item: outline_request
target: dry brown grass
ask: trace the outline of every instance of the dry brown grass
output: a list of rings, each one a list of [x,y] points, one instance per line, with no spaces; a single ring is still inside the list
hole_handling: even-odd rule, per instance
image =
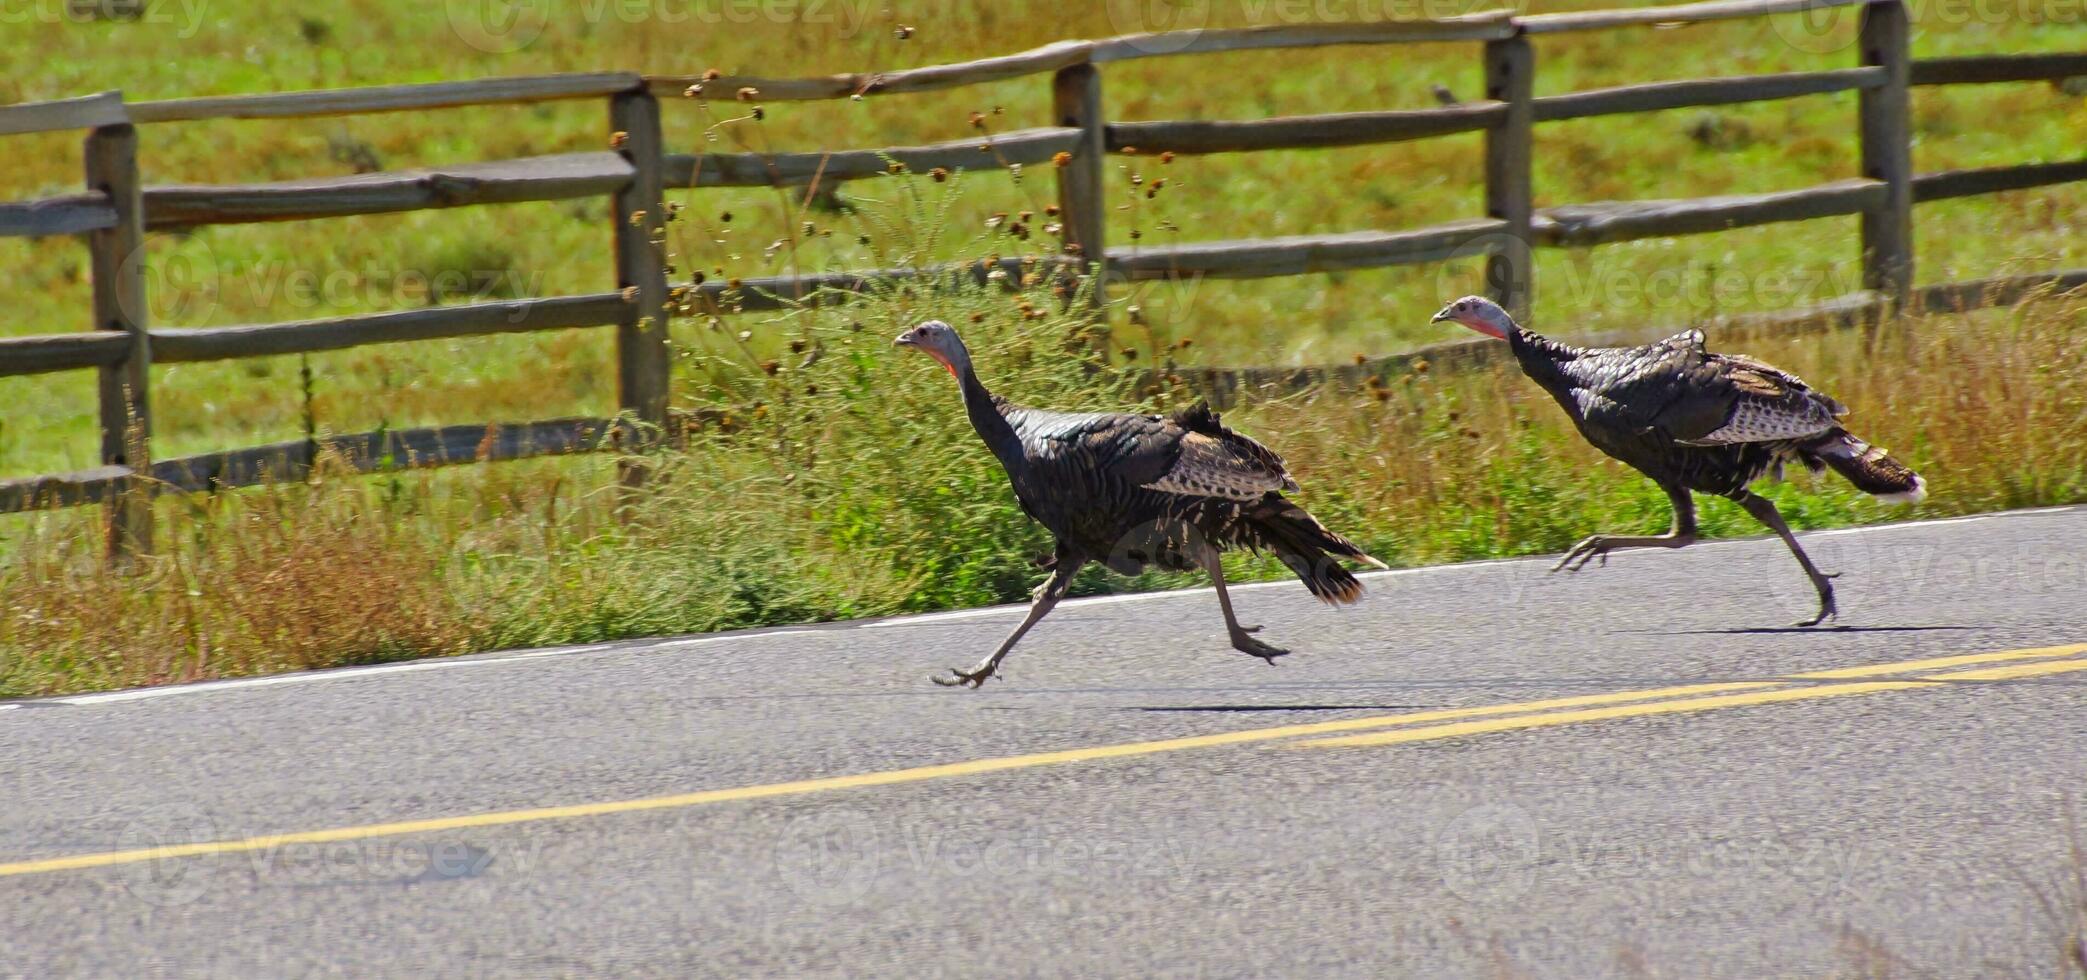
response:
[[[0,649],[14,653],[8,672],[41,678],[26,690],[79,690],[173,683],[463,652],[473,638],[468,619],[443,574],[441,555],[416,534],[323,493],[280,487],[173,510],[170,531],[188,540],[135,570],[111,570],[94,555],[90,512],[47,519],[20,551],[10,572]]]

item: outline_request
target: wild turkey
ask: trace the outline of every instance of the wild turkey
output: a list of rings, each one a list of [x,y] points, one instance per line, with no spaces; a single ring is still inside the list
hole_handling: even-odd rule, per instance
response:
[[[1362,584],[1331,556],[1386,567],[1281,495],[1297,489],[1278,454],[1222,425],[1218,414],[1202,403],[1170,416],[1098,413],[1073,415],[1018,406],[988,392],[975,375],[968,351],[954,328],[932,319],[899,335],[894,344],[928,353],[957,379],[970,422],[1006,471],[1022,509],[1056,536],[1055,551],[1028,615],[997,649],[969,671],[956,669],[934,680],[946,686],[983,684],[1021,637],[1063,597],[1077,572],[1092,560],[1122,574],[1136,574],[1149,565],[1182,572],[1200,567],[1210,573],[1233,647],[1270,662],[1288,652],[1255,639],[1236,619],[1219,562],[1220,551],[1240,547],[1271,551],[1294,572],[1314,595],[1330,604],[1352,603],[1361,597]]]
[[[1697,527],[1691,491],[1727,496],[1776,533],[1795,556],[1818,593],[1820,612],[1797,626],[1811,626],[1837,614],[1830,578],[1814,566],[1770,501],[1747,490],[1750,483],[1771,472],[1779,480],[1785,461],[1798,461],[1815,472],[1830,466],[1858,489],[1890,502],[1916,502],[1926,495],[1926,482],[1907,466],[1848,432],[1839,421],[1849,410],[1795,376],[1747,357],[1705,351],[1703,333],[1691,329],[1653,344],[1628,348],[1580,349],[1548,339],[1520,327],[1507,312],[1490,300],[1470,295],[1449,304],[1435,316],[1507,341],[1524,373],[1541,385],[1561,406],[1592,445],[1650,477],[1668,493],[1675,513],[1670,532],[1657,536],[1593,535],[1578,543],[1552,570],[1575,570],[1615,549],[1636,547],[1680,548],[1694,541]]]

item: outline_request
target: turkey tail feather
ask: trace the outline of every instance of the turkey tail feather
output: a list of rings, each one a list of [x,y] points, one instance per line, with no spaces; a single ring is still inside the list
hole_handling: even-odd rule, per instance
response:
[[[1917,503],[1926,496],[1926,482],[1916,472],[1891,456],[1882,448],[1873,446],[1842,429],[1801,448],[1808,462],[1815,458],[1833,469],[1858,489],[1890,503]]]
[[[1331,531],[1295,503],[1271,492],[1247,513],[1247,522],[1269,550],[1297,575],[1313,595],[1330,604],[1353,603],[1359,600],[1363,590],[1362,583],[1332,556],[1338,556],[1369,564],[1381,569],[1388,567],[1343,537]]]

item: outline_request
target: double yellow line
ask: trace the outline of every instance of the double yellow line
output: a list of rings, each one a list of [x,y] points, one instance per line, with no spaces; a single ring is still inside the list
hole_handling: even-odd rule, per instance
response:
[[[2075,645],[1964,655],[1801,673],[1782,681],[1693,686],[1467,710],[1474,715],[1517,714],[1511,717],[1404,728],[1396,731],[1309,740],[1298,744],[1305,747],[1371,746],[1399,744],[1477,734],[1549,727],[1612,719],[1695,712],[1745,706],[1934,687],[1947,682],[1999,681],[2087,670],[2087,659],[2050,660],[2087,652],[2087,643]],[[1571,701],[1609,706],[1522,716],[1521,711],[1579,707]],[[1979,670],[1951,670],[1972,665],[2025,660],[2045,661]],[[1905,680],[1801,684],[1797,682],[1830,682],[1924,674]],[[1385,727],[1439,719],[1395,716],[1412,720],[1388,720],[1370,727]],[[1658,703],[1620,704],[1616,702],[1653,700]]]
[[[903,784],[1214,747],[1278,741],[1300,748],[1389,745],[1592,722],[1885,692],[1941,688],[1953,683],[2002,681],[2087,670],[2087,644],[1961,655],[1811,672],[1772,681],[1711,683],[1302,724],[994,758],[879,772],[693,792],[669,796],[556,806],[377,824],[0,863],[0,877],[279,849],[286,847],[584,818]],[[1960,668],[2005,664],[1970,671]]]

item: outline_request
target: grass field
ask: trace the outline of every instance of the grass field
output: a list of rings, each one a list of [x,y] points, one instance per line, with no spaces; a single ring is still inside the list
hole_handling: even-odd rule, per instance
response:
[[[168,554],[143,578],[117,578],[93,563],[95,512],[0,519],[3,693],[73,690],[481,648],[924,609],[1021,597],[1043,534],[1023,521],[938,375],[883,349],[902,324],[929,314],[979,326],[987,376],[1049,405],[1133,404],[1134,396],[1056,353],[1069,322],[1018,319],[1005,296],[885,297],[852,310],[675,322],[677,402],[735,411],[743,425],[699,438],[633,524],[610,518],[610,459],[550,461],[348,480],[161,504]],[[1369,14],[1383,5],[997,3],[798,6],[577,2],[493,36],[468,5],[368,0],[301,12],[225,2],[149,6],[141,21],[52,22],[0,32],[0,55],[38,69],[0,80],[0,100],[54,99],[119,86],[136,99],[599,69],[796,75],[936,63],[1139,29],[1129,11],[1204,12],[1211,27]],[[1290,455],[1314,510],[1400,563],[1555,550],[1587,530],[1661,524],[1659,492],[1586,450],[1520,378],[1479,374],[1404,378],[1382,393],[1323,392],[1251,407],[1231,417]],[[1938,487],[1924,514],[2087,499],[2082,305],[2077,300],[1923,323],[1869,344],[1853,335],[1749,345],[1857,406],[1865,435],[1910,457]],[[159,326],[260,322],[481,298],[599,291],[612,285],[605,200],[214,229],[153,237],[152,317]],[[591,330],[154,369],[155,453],[172,456],[331,431],[614,411],[609,332]],[[1386,147],[1111,162],[1114,245],[1411,226],[1480,214],[1479,137],[1472,135]],[[1444,298],[1476,289],[1476,263],[1249,282],[1154,285],[1115,296],[1111,365],[1332,363],[1450,337],[1426,320]],[[764,191],[685,191],[671,241],[682,269],[740,276],[1039,250],[993,235],[989,215],[1044,207],[1054,184],[1032,173],[886,178],[844,185],[839,212]],[[1854,176],[1853,95],[1542,126],[1536,147],[1538,204],[1776,190]],[[1557,334],[1666,328],[1714,313],[1787,308],[1855,289],[1855,219],[1539,254],[1536,327]],[[218,122],[144,127],[141,165],[151,183],[269,180],[601,148],[606,109],[592,102],[284,122]],[[1476,44],[1153,59],[1106,69],[1111,119],[1221,118],[1434,105],[1430,86],[1479,95]],[[998,132],[1045,123],[1049,83],[1040,77],[950,92],[828,104],[773,103],[756,122],[737,104],[667,103],[668,143],[676,149],[814,149],[966,139],[975,110]],[[1538,94],[1673,78],[1853,65],[1852,20],[1817,38],[1782,19],[1541,39]],[[1922,282],[2082,266],[2087,190],[2077,185],[1922,206],[1916,220]],[[1922,170],[2076,158],[2087,141],[2087,101],[2048,84],[1917,90],[1915,165]],[[1,382],[0,476],[93,465],[93,382],[77,372]],[[73,239],[0,241],[1,335],[79,329],[88,311],[85,253]],[[2077,5],[1965,9],[1915,5],[1916,55],[2087,49]],[[80,184],[77,136],[10,137],[0,199],[67,193]],[[1801,480],[1776,492],[1794,524],[1817,527],[1889,516],[1840,488]],[[1736,509],[1710,506],[1712,533],[1751,532]],[[792,345],[824,354],[803,370]]]

